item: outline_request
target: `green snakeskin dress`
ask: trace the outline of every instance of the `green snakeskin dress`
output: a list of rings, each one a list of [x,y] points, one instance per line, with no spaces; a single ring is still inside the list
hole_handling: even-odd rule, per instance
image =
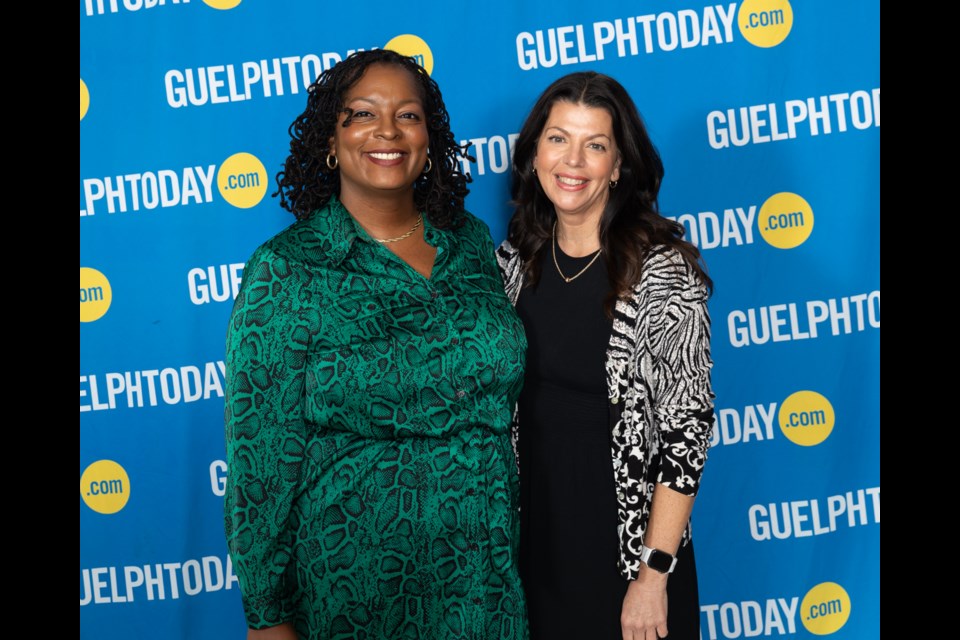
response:
[[[516,566],[518,531],[518,480],[508,427],[522,382],[526,342],[521,324],[503,290],[487,225],[468,213],[459,230],[439,230],[424,220],[426,241],[438,249],[432,276],[426,279],[368,236],[336,199],[308,219],[297,222],[257,249],[246,266],[227,335],[226,443],[229,468],[225,507],[226,535],[249,627],[262,628],[293,620],[299,636],[314,639],[526,639],[525,604]]]

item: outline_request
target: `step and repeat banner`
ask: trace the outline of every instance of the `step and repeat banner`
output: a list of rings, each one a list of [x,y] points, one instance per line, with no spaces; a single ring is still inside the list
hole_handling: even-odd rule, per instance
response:
[[[503,239],[511,211],[508,203],[512,148],[526,112],[549,82],[566,73],[596,69],[624,83],[642,112],[667,167],[660,205],[701,249],[717,288],[711,303],[717,411],[711,451],[693,522],[700,575],[702,639],[880,637],[880,11],[878,0],[827,1],[748,0],[715,4],[701,1],[513,2],[399,4],[377,0],[347,5],[298,0],[80,0],[80,638],[101,640],[242,638],[245,632],[238,585],[224,540],[224,346],[228,315],[252,249],[294,221],[272,194],[290,142],[286,128],[305,107],[306,89],[316,76],[355,50],[388,47],[416,56],[441,86],[457,138],[472,145],[470,210],[488,222],[496,243]]]

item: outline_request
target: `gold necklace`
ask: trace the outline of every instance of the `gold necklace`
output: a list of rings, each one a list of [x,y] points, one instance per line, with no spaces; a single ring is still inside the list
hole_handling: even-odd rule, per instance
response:
[[[423,215],[421,212],[418,217],[417,221],[411,229],[402,235],[393,238],[381,239],[375,238],[376,242],[383,244],[397,242],[405,239],[409,237],[422,225]]]
[[[568,277],[563,273],[557,261],[556,252],[556,247],[557,243],[556,236],[556,228],[557,224],[555,220],[552,233],[552,251],[553,261],[558,272],[566,283],[568,283],[576,279],[592,266],[602,252],[602,246],[596,253],[587,265],[576,274],[574,276]]]

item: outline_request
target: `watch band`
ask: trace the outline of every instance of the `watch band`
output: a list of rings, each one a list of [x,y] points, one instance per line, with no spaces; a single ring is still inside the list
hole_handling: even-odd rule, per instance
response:
[[[660,573],[667,574],[672,573],[677,563],[677,558],[669,553],[653,548],[642,545],[641,548],[640,560],[650,568]]]

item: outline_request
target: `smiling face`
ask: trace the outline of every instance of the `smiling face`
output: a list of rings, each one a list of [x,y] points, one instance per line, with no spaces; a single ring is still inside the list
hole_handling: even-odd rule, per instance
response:
[[[358,198],[373,197],[380,198],[389,193],[401,196],[413,193],[413,183],[422,172],[427,161],[428,135],[421,92],[415,80],[407,70],[395,65],[376,64],[368,68],[360,79],[344,94],[343,106],[353,112],[347,127],[341,126],[348,115],[342,113],[330,143],[331,153],[335,155],[339,164],[342,201],[346,204]]]
[[[606,110],[566,101],[558,101],[552,107],[538,141],[536,155],[533,162],[540,183],[547,197],[553,204],[558,216],[576,216],[585,219],[599,219],[607,202],[610,183],[619,179],[620,156],[613,133],[611,116]]]

